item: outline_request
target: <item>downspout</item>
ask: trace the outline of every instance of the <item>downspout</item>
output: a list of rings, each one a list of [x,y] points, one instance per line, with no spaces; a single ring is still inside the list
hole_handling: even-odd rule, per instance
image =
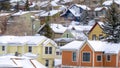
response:
[[[77,64],[78,68],[79,68],[80,65],[79,64],[80,60],[79,62],[80,58],[79,60],[80,56],[79,55],[80,55],[80,51],[78,49],[78,54]]]
[[[94,50],[93,52],[93,63],[92,61],[93,68],[94,68]]]
[[[117,56],[116,59],[116,68],[118,68],[118,54],[115,56]]]

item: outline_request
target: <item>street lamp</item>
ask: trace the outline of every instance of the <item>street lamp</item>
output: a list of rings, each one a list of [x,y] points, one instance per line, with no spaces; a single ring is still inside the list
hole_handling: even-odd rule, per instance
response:
[[[31,22],[32,32],[32,36],[33,34],[33,23],[35,20],[35,16],[31,16]]]

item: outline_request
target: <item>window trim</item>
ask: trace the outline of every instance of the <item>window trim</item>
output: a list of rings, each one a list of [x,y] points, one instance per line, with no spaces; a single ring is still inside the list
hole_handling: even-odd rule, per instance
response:
[[[102,62],[102,54],[97,54],[96,56],[96,60],[97,62]],[[101,60],[99,61],[98,60],[98,56],[101,56]]]
[[[109,54],[106,55],[106,60],[107,62],[111,62],[111,55]],[[110,56],[110,60],[108,60],[108,56]]]
[[[90,63],[91,61],[91,52],[89,51],[86,51],[82,52],[82,62],[84,62],[87,63],[85,62]],[[83,61],[83,53],[90,53],[90,61]]]
[[[97,38],[96,34],[92,34],[92,40],[97,40]]]
[[[99,34],[99,39],[100,41],[102,36],[103,38],[103,34]]]
[[[72,62],[76,62],[77,60],[77,52],[73,51],[72,54]],[[73,53],[76,53],[76,60],[73,60]]]
[[[49,53],[49,55],[53,54],[53,47],[49,46],[47,46],[44,48],[45,50],[44,49],[44,54],[48,55]],[[46,51],[46,47],[48,48],[47,54]],[[52,48],[51,53],[50,52],[50,48]]]
[[[49,67],[49,60],[47,58],[45,61],[45,66],[48,67]],[[48,61],[48,65],[47,62],[46,61]]]
[[[33,47],[32,46],[28,46],[28,53],[29,51],[31,53],[33,49]],[[31,52],[29,49],[29,47],[31,47]]]
[[[5,51],[6,49],[6,47],[4,46],[2,46],[2,51]]]

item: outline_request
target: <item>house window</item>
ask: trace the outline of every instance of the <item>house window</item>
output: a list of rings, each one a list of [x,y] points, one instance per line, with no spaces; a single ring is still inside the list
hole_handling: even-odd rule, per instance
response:
[[[45,54],[52,54],[52,47],[45,47]]]
[[[99,63],[102,59],[102,56],[101,55],[97,55],[97,60]]]
[[[96,40],[96,35],[94,35],[96,34],[92,35],[92,40]]]
[[[83,55],[83,60],[82,58],[83,62],[90,62],[90,53],[88,52],[84,52]]]
[[[73,52],[72,56],[72,60],[75,61],[76,61],[76,52]]]
[[[45,60],[46,64],[45,62],[45,66],[49,66],[49,60]]]
[[[57,51],[56,54],[57,55],[61,55],[61,52]]]
[[[2,46],[2,51],[5,51],[5,46]]]
[[[52,54],[52,47],[49,47],[49,54]]]
[[[67,34],[67,38],[69,38],[69,34]]]
[[[106,58],[107,61],[110,61],[111,59],[110,55],[107,55]]]
[[[29,46],[28,48],[28,52],[32,52],[32,46]]]
[[[104,37],[103,36],[101,33],[99,36],[99,40],[100,40]]]

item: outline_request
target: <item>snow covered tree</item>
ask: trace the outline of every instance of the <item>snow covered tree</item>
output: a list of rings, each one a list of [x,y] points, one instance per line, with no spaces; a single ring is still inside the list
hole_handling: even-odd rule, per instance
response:
[[[105,25],[103,25],[104,29],[103,30],[105,34],[106,32],[106,38],[105,39],[109,42],[117,43],[120,42],[120,13],[117,7],[117,6],[113,0],[113,4],[108,8],[108,15],[107,13]]]

